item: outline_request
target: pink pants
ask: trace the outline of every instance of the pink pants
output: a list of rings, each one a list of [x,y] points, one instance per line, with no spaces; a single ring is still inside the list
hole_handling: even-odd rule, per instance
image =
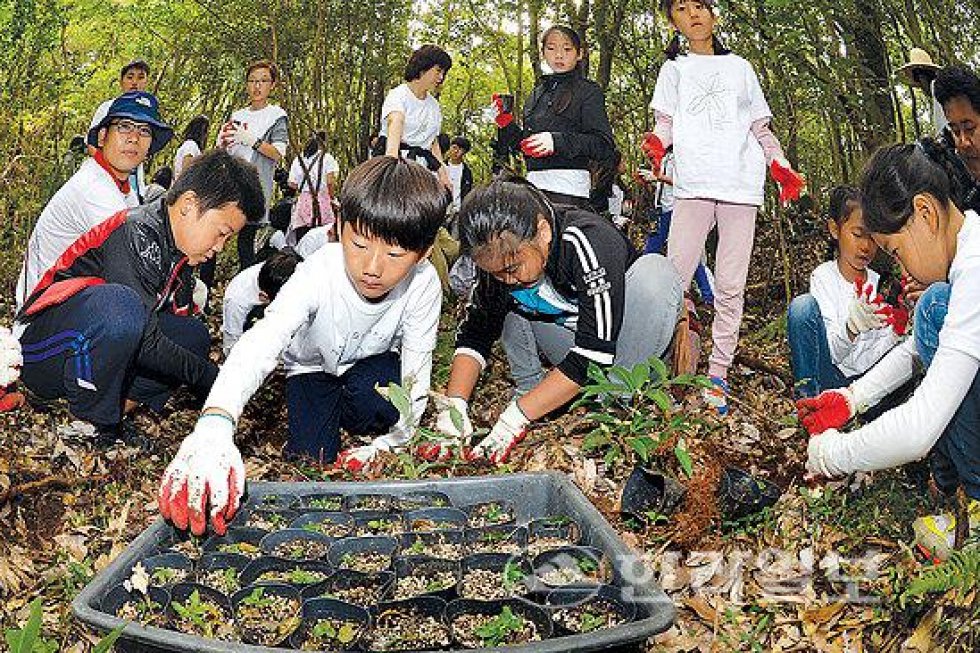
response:
[[[676,199],[668,240],[668,258],[675,266],[681,278],[683,289],[690,286],[709,232],[716,224],[718,229],[718,244],[715,260],[715,314],[712,326],[712,351],[709,361],[709,375],[725,378],[734,358],[744,304],[744,294],[755,231],[756,206],[699,199]]]

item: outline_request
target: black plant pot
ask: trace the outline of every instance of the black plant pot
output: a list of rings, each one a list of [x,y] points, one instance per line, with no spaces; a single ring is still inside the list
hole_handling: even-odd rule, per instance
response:
[[[435,532],[405,533],[399,536],[401,556],[405,557],[422,556],[458,560],[464,557],[466,548],[464,533],[460,531],[439,531]],[[436,546],[441,546],[453,548],[456,553],[448,554],[441,554],[432,549]]]
[[[258,583],[267,584],[286,584],[301,589],[324,581],[332,574],[333,569],[327,562],[315,560],[295,560],[264,556],[249,563],[239,576],[242,587]],[[323,576],[317,580],[305,581],[291,579],[267,580],[261,580],[262,575],[268,572],[280,572],[287,574],[294,570],[298,571],[315,572]]]
[[[468,517],[465,512],[455,508],[423,508],[406,513],[404,519],[407,532],[423,532],[462,531],[466,526]]]
[[[210,552],[203,555],[197,564],[196,581],[201,584],[217,589],[223,593],[229,595],[241,588],[242,584],[240,578],[241,573],[252,560],[246,556],[239,554]],[[210,572],[216,570],[226,570],[233,569],[235,574],[235,582],[237,586],[228,591],[224,588],[216,587],[204,581],[204,577]]]
[[[366,573],[374,573],[390,569],[395,556],[399,548],[399,543],[396,538],[381,536],[369,536],[345,538],[335,541],[331,546],[327,559],[336,569],[350,569],[344,559],[348,556],[369,553],[377,554],[388,558],[389,562],[384,568],[374,569],[370,571],[362,570]]]
[[[606,581],[609,575],[609,567],[600,550],[593,547],[577,546],[579,547],[566,547],[542,553],[533,559],[533,567],[538,583],[537,589],[545,588],[554,589],[565,587],[594,586],[602,584]],[[570,580],[566,582],[556,582],[555,574],[567,569],[570,575],[582,575],[581,580]]]
[[[231,624],[225,637],[221,638],[225,641],[231,641],[236,635],[233,626],[234,622],[232,605],[229,597],[214,589],[197,583],[177,583],[170,588],[170,602],[167,608],[167,617],[173,628],[177,629],[178,614],[174,607],[176,603],[185,604],[194,592],[198,592],[200,599],[215,604],[220,609],[224,616],[224,620],[221,625],[227,627]]]
[[[288,640],[293,649],[300,649],[310,636],[310,632],[319,619],[328,619],[349,622],[357,624],[357,634],[351,641],[341,643],[340,650],[349,650],[357,647],[370,626],[371,617],[369,611],[365,608],[340,601],[331,599],[312,599],[304,602],[302,612],[303,622]]]
[[[428,572],[441,574],[447,572],[452,576],[452,582],[449,586],[428,590],[422,588],[412,596],[404,598],[415,598],[421,596],[434,596],[448,601],[456,597],[456,588],[460,579],[460,562],[428,557],[397,557],[394,562],[395,580],[393,591],[393,596],[397,596],[400,581],[410,577],[424,575]]]
[[[149,587],[146,594],[133,590],[128,590],[121,584],[112,588],[103,598],[101,602],[101,610],[106,613],[125,618],[120,612],[127,603],[144,601],[148,599],[159,607],[151,618],[143,622],[143,625],[161,627],[167,623],[167,611],[170,601],[170,595],[168,591],[160,587]]]
[[[304,511],[309,511],[313,510],[331,512],[340,512],[343,508],[343,495],[336,493],[314,493],[301,495],[299,501],[300,508]]]
[[[431,507],[452,507],[452,503],[448,495],[442,492],[432,491],[418,491],[416,492],[411,492],[400,495],[396,498],[396,504],[398,509],[404,512]]]
[[[467,529],[464,534],[467,550],[474,553],[481,552],[503,552],[513,554],[523,553],[527,547],[528,539],[528,530],[525,526],[500,525],[471,529]]]
[[[582,534],[579,526],[574,520],[557,520],[551,518],[533,520],[528,525],[528,532],[527,547],[531,558],[542,552],[565,546],[576,546],[582,543]],[[539,550],[535,547],[539,540],[555,539],[562,540],[571,544],[559,544]]]
[[[444,618],[449,627],[453,641],[459,646],[465,648],[486,648],[492,644],[469,644],[464,641],[465,637],[455,621],[461,616],[469,614],[483,615],[493,617],[500,615],[505,606],[510,608],[511,612],[533,623],[541,640],[548,640],[553,634],[553,624],[546,611],[541,607],[524,600],[515,598],[497,601],[479,601],[464,599],[459,599],[451,602],[446,606]],[[520,642],[503,642],[496,645],[501,646],[516,645]]]
[[[299,529],[287,529],[267,534],[260,543],[263,552],[268,556],[288,558],[294,560],[312,560],[325,559],[330,545],[333,540],[321,534]],[[313,551],[292,555],[285,551],[283,547],[294,544],[309,543],[317,549],[322,549],[322,551]]]
[[[637,615],[637,608],[635,604],[625,599],[621,588],[609,585],[600,585],[595,587],[565,588],[554,590],[548,594],[545,602],[555,624],[555,634],[559,636],[573,635],[591,631],[574,630],[568,627],[561,621],[555,617],[560,610],[588,610],[592,605],[594,610],[600,606],[614,612],[624,624],[634,621]]]
[[[320,583],[306,587],[301,592],[302,598],[307,601],[320,598],[330,598],[363,607],[369,608],[387,599],[394,581],[394,573],[390,571],[381,572],[376,574],[370,574],[344,569],[338,569],[328,579]],[[370,598],[358,601],[352,598],[348,598],[348,592],[362,588],[366,590],[363,594],[369,594]]]
[[[371,536],[380,536],[395,537],[401,533],[407,531],[402,515],[394,512],[376,511],[361,511],[353,513],[355,535],[360,537]]]
[[[461,562],[460,582],[457,587],[457,594],[460,598],[474,600],[500,600],[528,594],[536,589],[534,573],[530,563],[524,556],[514,556],[502,553],[480,553],[467,556]],[[474,570],[484,570],[494,575],[488,586],[495,589],[499,588],[500,596],[489,598],[477,596],[471,590],[467,592],[467,574]],[[509,579],[506,575],[508,564],[512,568],[519,570],[523,576],[519,579]]]
[[[403,641],[403,645],[391,645],[372,647],[373,640],[365,640],[365,648],[369,651],[379,651],[394,652],[422,650],[436,650],[443,649],[450,643],[449,630],[443,620],[446,601],[438,597],[426,596],[407,600],[386,602],[376,605],[371,612],[373,620],[372,637],[377,636],[384,632],[394,633]],[[412,636],[418,635],[411,630],[413,624],[409,612],[424,617],[431,618],[440,630],[442,641],[433,645],[424,645],[417,640],[404,641],[405,635]]]
[[[343,510],[347,512],[391,512],[397,510],[397,501],[395,496],[389,494],[371,493],[363,494],[359,493],[347,495],[344,498]]]
[[[675,480],[660,473],[638,466],[633,469],[622,489],[620,513],[625,518],[633,518],[643,522],[649,521],[647,512],[654,512],[665,515],[671,513],[683,499],[685,488]]]
[[[461,509],[467,514],[468,520],[467,526],[474,528],[512,524],[516,522],[516,510],[514,504],[508,501],[502,500],[497,500],[493,501],[483,502],[465,506]],[[492,517],[487,514],[489,508],[494,505],[499,506],[499,513],[496,517]]]
[[[318,532],[331,538],[336,539],[352,535],[354,527],[354,519],[346,513],[336,512],[317,511],[307,513],[298,517],[290,523],[290,528],[308,530],[312,532]]]
[[[725,520],[730,521],[735,521],[759,512],[768,507],[775,505],[781,495],[781,490],[775,485],[764,479],[754,477],[743,470],[735,468],[726,468],[723,472],[718,492],[720,509]]]
[[[285,493],[269,493],[262,495],[250,495],[246,503],[246,507],[250,509],[258,508],[262,509],[281,510],[294,509],[300,505],[299,499],[296,495]]]
[[[232,528],[254,528],[270,532],[274,532],[288,527],[291,522],[296,519],[299,514],[292,510],[279,508],[249,507],[239,511],[230,524]]]
[[[206,541],[203,547],[204,553],[215,552],[229,552],[242,554],[251,559],[257,558],[262,555],[260,541],[269,533],[260,529],[230,528],[224,536],[215,536]],[[245,545],[245,549],[233,551],[221,551],[222,547],[228,545]]]
[[[245,586],[231,597],[231,601],[237,625],[245,643],[278,647],[286,644],[289,638],[299,625],[302,602],[299,592],[295,587],[285,584],[263,584]],[[279,632],[275,634],[276,639],[271,642],[265,642],[259,638],[259,631],[249,628],[241,615],[243,604],[257,590],[261,590],[263,597],[274,596],[283,598],[294,604],[295,608],[285,621],[280,620],[279,624],[289,624],[289,619],[296,620],[291,628],[286,628],[287,632]]]
[[[154,586],[169,587],[178,582],[188,582],[193,580],[194,563],[190,558],[181,553],[168,552],[152,556],[140,561],[150,578],[149,584]],[[173,569],[183,573],[181,578],[166,579],[154,578],[154,575],[165,569]]]

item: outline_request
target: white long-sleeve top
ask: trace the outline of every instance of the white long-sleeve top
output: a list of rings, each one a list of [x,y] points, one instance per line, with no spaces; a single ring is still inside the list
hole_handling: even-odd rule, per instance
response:
[[[817,267],[810,275],[810,293],[818,303],[825,328],[832,361],[845,377],[852,377],[863,374],[902,340],[889,325],[859,334],[853,341],[849,338],[846,325],[850,303],[856,299],[855,286],[843,277],[836,261],[828,261]],[[873,286],[872,298],[878,292],[879,274],[868,268],[866,282]]]
[[[369,302],[359,295],[346,273],[341,243],[329,243],[301,263],[266,310],[264,318],[241,336],[222,367],[205,405],[225,410],[237,420],[248,400],[275,367],[280,355],[289,347],[287,358],[287,375],[315,371],[340,376],[361,359],[390,351],[400,351],[402,384],[411,386],[413,425],[400,421],[395,429],[408,433],[421,417],[426,406],[441,303],[441,286],[434,267],[427,261],[420,262],[381,302]],[[307,331],[290,344],[294,335],[305,327]]]
[[[924,379],[909,400],[856,431],[845,433],[830,430],[809,440],[807,470],[829,476],[838,476],[857,471],[871,471],[893,467],[924,457],[940,438],[964,399],[980,368],[980,216],[969,210],[957,238],[957,249],[948,274],[951,291],[947,314],[939,336],[938,348]],[[912,377],[916,352],[914,339],[910,338],[887,355],[863,377],[851,385],[851,389],[858,405],[873,406]]]

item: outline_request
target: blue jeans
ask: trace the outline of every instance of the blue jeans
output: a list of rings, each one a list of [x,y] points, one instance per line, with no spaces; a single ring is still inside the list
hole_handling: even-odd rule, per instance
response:
[[[288,376],[286,383],[289,435],[286,452],[297,455],[308,455],[324,463],[334,463],[340,448],[340,429],[359,435],[383,434],[397,423],[399,415],[395,407],[375,390],[375,385],[386,386],[391,382],[401,383],[400,357],[393,351],[360,360],[340,376],[319,372]]]
[[[656,231],[648,234],[642,254],[663,254],[667,243],[672,215],[672,211],[663,211],[658,214]],[[700,294],[705,303],[713,304],[714,296],[705,266],[702,262],[695,271],[694,280]]]
[[[813,397],[825,390],[839,388],[848,385],[849,379],[834,365],[829,349],[827,334],[818,303],[812,295],[804,294],[793,299],[789,306],[787,320],[787,330],[794,381],[794,397],[799,398]]]
[[[951,493],[961,484],[969,497],[980,500],[980,373],[978,373],[958,409],[930,453],[929,462],[932,473],[938,487],[946,493]],[[930,366],[939,345],[939,334],[943,326],[949,304],[950,286],[946,283],[936,283],[929,286],[916,304],[915,315],[914,336],[918,355],[925,366]]]

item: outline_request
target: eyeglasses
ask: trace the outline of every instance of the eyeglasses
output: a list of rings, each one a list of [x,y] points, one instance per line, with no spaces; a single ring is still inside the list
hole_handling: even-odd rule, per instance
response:
[[[247,84],[258,85],[272,84],[273,80],[270,78],[266,78],[262,79],[247,79]]]
[[[147,124],[137,123],[129,121],[118,121],[110,124],[111,127],[114,127],[119,134],[125,136],[135,133],[142,138],[152,138],[153,134],[152,127]]]

